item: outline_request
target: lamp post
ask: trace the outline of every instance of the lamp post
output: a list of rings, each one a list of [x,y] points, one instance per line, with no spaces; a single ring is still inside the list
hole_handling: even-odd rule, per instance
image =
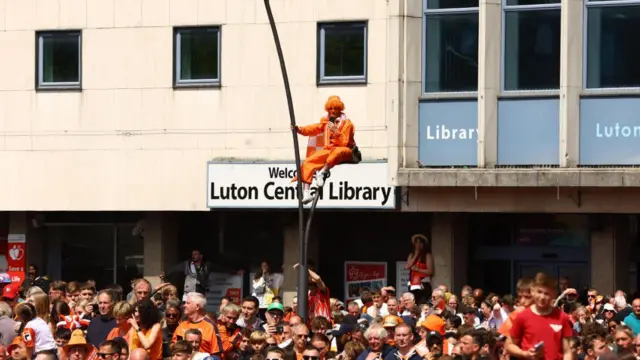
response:
[[[316,194],[306,229],[304,225],[303,188],[301,177],[301,163],[298,138],[296,128],[296,122],[292,96],[282,49],[275,22],[269,0],[264,0],[265,9],[267,13],[277,52],[281,69],[285,90],[290,118],[290,122],[294,146],[297,178],[299,237],[299,244],[300,252],[299,257],[298,280],[297,294],[298,304],[298,314],[306,321],[308,318],[308,291],[307,248],[308,234],[314,209],[318,198]]]

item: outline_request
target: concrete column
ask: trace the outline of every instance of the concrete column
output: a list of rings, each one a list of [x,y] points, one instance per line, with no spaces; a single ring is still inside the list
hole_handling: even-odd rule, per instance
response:
[[[453,291],[459,291],[460,288],[467,283],[468,243],[468,236],[467,232],[468,224],[468,214],[438,213],[432,217],[431,228],[432,254],[434,261],[434,275],[432,279],[432,286],[437,286],[441,284],[445,284]]]
[[[435,287],[442,284],[452,287],[454,276],[454,271],[453,267],[454,261],[454,243],[453,239],[454,217],[452,213],[436,213],[432,218],[431,233],[432,253],[434,264],[434,274],[432,278],[432,286]]]
[[[591,235],[591,286],[597,289],[602,293],[614,293],[615,274],[611,269],[611,264],[615,262],[614,251],[614,230],[609,218],[602,219],[603,222],[599,228],[592,230]]]
[[[579,130],[580,108],[579,104],[580,96],[583,86],[583,63],[582,59],[583,53],[583,21],[584,7],[583,0],[562,0],[561,23],[561,29],[560,102],[559,106],[560,162],[560,167],[576,167],[579,162]]]
[[[598,218],[599,227],[591,232],[591,286],[595,288],[601,293],[612,293],[618,289],[627,289],[629,285],[629,253],[631,246],[631,232],[627,215],[611,215]]]
[[[145,215],[143,228],[144,260],[144,276],[156,286],[160,281],[159,276],[164,270],[167,267],[177,263],[177,243],[178,237],[177,230],[177,222],[173,214],[161,212],[150,212]]]
[[[293,269],[293,265],[299,263],[300,257],[299,236],[297,224],[284,227],[284,251],[283,272],[284,278],[281,292],[285,306],[290,305],[297,292],[297,271]],[[323,264],[318,261],[319,249],[319,243],[316,236],[312,233],[309,238],[308,249],[308,260],[312,260],[316,263],[318,270],[321,274]]]
[[[387,105],[388,145],[389,183],[396,184],[396,176],[399,168],[414,167],[418,160],[419,122],[418,116],[419,106],[419,99],[422,93],[422,57],[420,53],[422,46],[422,2],[413,0],[392,0],[387,2],[388,15],[387,30]]]
[[[469,244],[468,237],[469,214],[456,214],[453,225],[453,230],[454,234],[453,239],[453,280],[450,286],[450,290],[458,294],[462,287],[468,283]]]
[[[501,70],[502,36],[502,13],[501,0],[480,0],[479,19],[478,79],[478,167],[494,167],[497,161],[497,138],[498,96],[501,90],[500,79]]]

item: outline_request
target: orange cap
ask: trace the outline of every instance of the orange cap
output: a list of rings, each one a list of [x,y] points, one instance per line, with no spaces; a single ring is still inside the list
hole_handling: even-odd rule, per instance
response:
[[[436,315],[433,314],[428,316],[427,317],[420,325],[430,331],[434,331],[439,333],[442,335],[446,334],[445,333],[445,321],[440,317]]]

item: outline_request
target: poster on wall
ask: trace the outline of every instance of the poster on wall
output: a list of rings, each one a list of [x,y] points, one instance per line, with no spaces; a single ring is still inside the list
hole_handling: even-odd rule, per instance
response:
[[[387,262],[363,262],[347,261],[345,264],[345,303],[360,298],[360,294],[364,291],[371,291],[377,289],[381,289],[387,285]]]
[[[243,277],[239,275],[222,273],[211,273],[209,277],[209,290],[206,295],[207,303],[206,312],[212,312],[219,313],[219,309],[222,297],[226,296],[230,298],[233,303],[239,305],[243,296]]]
[[[397,261],[396,264],[396,296],[399,297],[404,293],[408,291],[408,286],[410,275],[410,270],[405,267],[407,263],[406,261]]]
[[[7,244],[8,244],[7,257],[7,272],[11,282],[20,284],[25,280],[26,256],[26,238],[25,234],[9,234]]]

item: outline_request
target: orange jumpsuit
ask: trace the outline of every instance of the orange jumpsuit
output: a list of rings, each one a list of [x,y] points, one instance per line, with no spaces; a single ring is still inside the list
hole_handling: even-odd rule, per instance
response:
[[[311,184],[313,180],[313,176],[315,172],[323,168],[326,163],[330,168],[342,163],[348,162],[352,160],[352,149],[355,144],[354,135],[355,129],[352,122],[346,118],[336,121],[335,125],[338,129],[335,133],[329,130],[327,125],[329,121],[327,117],[323,117],[319,123],[298,127],[298,133],[304,136],[316,136],[324,133],[324,147],[306,158],[301,165],[301,178],[304,183]]]

